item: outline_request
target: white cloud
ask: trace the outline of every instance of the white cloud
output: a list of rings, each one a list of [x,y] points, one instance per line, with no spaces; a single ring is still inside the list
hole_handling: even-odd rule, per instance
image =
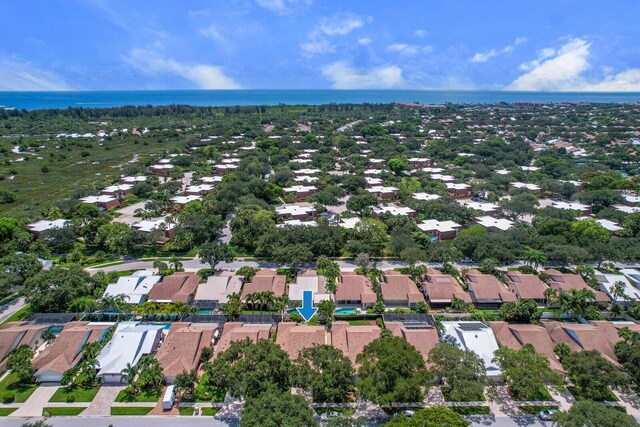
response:
[[[486,62],[490,59],[505,53],[508,53],[512,51],[518,46],[526,42],[528,40],[524,37],[517,37],[512,44],[508,45],[501,49],[491,49],[487,51],[483,52],[479,52],[473,55],[469,60],[469,62],[476,63],[482,63]]]
[[[360,45],[365,46],[371,44],[373,40],[369,38],[361,38],[356,42]]]
[[[604,75],[601,79],[589,78],[584,74],[592,67],[589,61],[592,43],[580,38],[567,41],[563,46],[556,50],[551,48],[544,49],[539,52],[537,59],[521,65],[520,70],[528,71],[516,79],[506,88],[510,90],[535,91],[547,90],[552,91],[640,91],[640,69],[636,68],[629,69],[616,73],[609,67],[603,67]]]
[[[204,37],[206,37],[215,41],[220,42],[224,42],[225,40],[218,30],[215,25],[210,25],[209,27],[203,28],[199,30],[199,34]]]
[[[426,53],[433,51],[433,46],[425,46],[415,45],[400,43],[395,43],[387,46],[386,50],[390,52],[397,53],[405,55],[414,55],[421,52]]]
[[[335,46],[331,44],[328,40],[322,39],[320,40],[311,40],[307,42],[301,44],[300,47],[304,54],[311,56],[326,53],[335,52]]]
[[[287,5],[288,1],[286,0],[256,0],[256,3],[261,7],[270,11],[278,13],[287,13],[289,10]]]
[[[154,50],[140,49],[132,49],[128,55],[123,58],[127,63],[140,72],[147,75],[169,74],[181,77],[189,81],[202,89],[239,89],[242,87],[231,78],[225,75],[221,67],[204,64],[183,64],[171,59],[165,58]]]
[[[379,88],[392,88],[401,86],[404,82],[401,68],[395,65],[392,65],[365,70],[361,70],[353,67],[343,61],[339,61],[322,67],[322,74],[332,82],[332,88],[337,89],[356,89]]]
[[[322,18],[317,28],[318,31],[329,36],[340,35],[345,35],[366,25],[364,19],[358,16],[350,14],[338,14],[331,17]]]
[[[427,31],[426,31],[422,29],[419,29],[414,32],[414,36],[418,38],[423,38],[427,35]]]
[[[319,22],[308,35],[307,41],[300,44],[303,55],[310,57],[318,54],[334,52],[336,47],[329,41],[332,37],[339,36],[344,36],[364,26],[366,22],[364,18],[350,13],[341,13],[328,17],[321,18]],[[370,39],[360,39],[365,41]]]
[[[0,91],[61,91],[74,90],[73,86],[69,84],[60,76],[54,72],[42,69],[28,62],[23,62],[13,58],[2,58],[0,61]]]

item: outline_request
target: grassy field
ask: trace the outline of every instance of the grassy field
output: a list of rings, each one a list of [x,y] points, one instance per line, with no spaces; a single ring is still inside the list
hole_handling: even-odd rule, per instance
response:
[[[0,408],[0,417],[3,416],[7,416],[14,412],[17,408]]]
[[[353,326],[368,326],[372,324],[371,321],[367,320],[348,320],[349,324]]]
[[[34,392],[37,387],[37,384],[20,384],[17,375],[11,372],[4,380],[0,382],[0,397],[4,403],[21,403],[26,401],[30,395]]]
[[[62,387],[57,390],[49,401],[50,402],[65,402],[69,403],[76,402],[92,402],[98,392],[99,388],[87,389]]]
[[[183,416],[189,416],[193,415],[195,411],[195,407],[180,407],[179,410],[180,415]]]
[[[43,415],[56,416],[74,416],[78,415],[86,409],[86,407],[44,407],[42,413]]]
[[[0,205],[0,214],[17,217],[26,212],[38,211],[54,202],[73,196],[75,190],[85,187],[91,188],[97,183],[102,185],[121,175],[119,165],[126,165],[136,154],[142,162],[146,158],[159,154],[178,145],[176,140],[158,143],[157,139],[124,137],[100,143],[96,141],[60,141],[54,139],[42,140],[38,138],[37,147],[30,147],[24,152],[34,154],[10,154],[12,161],[9,165],[4,164],[0,165],[0,175],[15,178],[2,180],[2,188],[16,194],[16,202]],[[13,146],[2,139],[0,145],[8,149]],[[68,146],[58,148],[63,142]],[[17,162],[18,157],[26,160]]]
[[[2,325],[9,322],[13,322],[21,320],[31,314],[29,305],[26,305],[26,306],[22,308],[16,312],[11,316],[2,322],[0,325]]]
[[[134,396],[130,396],[127,389],[123,389],[117,396],[115,402],[156,402],[160,398],[161,390],[155,390],[151,392],[145,391],[144,390]]]
[[[200,402],[220,402],[224,401],[226,391],[208,383],[208,376],[206,371],[201,378],[199,383],[196,389],[196,394],[195,401]]]
[[[122,415],[122,416],[139,415],[145,415],[150,412],[154,408],[150,407],[112,407],[110,413],[115,416]]]
[[[219,412],[220,408],[204,407],[205,408],[201,408],[201,415],[204,416],[213,416],[217,414]]]

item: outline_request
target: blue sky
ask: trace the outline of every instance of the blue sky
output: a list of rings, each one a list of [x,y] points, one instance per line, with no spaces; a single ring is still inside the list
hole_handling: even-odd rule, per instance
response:
[[[325,0],[21,0],[0,2],[3,24],[0,30],[0,90],[109,90],[166,89],[329,89],[456,89],[602,91],[640,91],[640,3],[636,0],[597,1],[587,0],[466,0],[341,1]]]

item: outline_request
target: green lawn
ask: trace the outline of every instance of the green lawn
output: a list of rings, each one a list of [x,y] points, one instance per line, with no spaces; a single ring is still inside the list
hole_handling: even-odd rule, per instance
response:
[[[117,396],[115,402],[155,402],[159,399],[161,394],[161,390],[145,391],[147,390],[140,391],[136,396],[130,396],[127,389],[123,389]]]
[[[220,408],[204,407],[202,408],[201,409],[201,415],[204,416],[213,416],[217,414],[219,412]]]
[[[371,322],[368,320],[348,320],[348,323],[352,326],[367,326],[371,325]]]
[[[74,416],[78,415],[86,409],[86,407],[44,407],[42,412],[43,416],[48,414],[50,416]]]
[[[487,406],[463,406],[459,407],[453,407],[449,408],[461,415],[486,415],[490,414],[490,408]]]
[[[179,412],[181,416],[189,416],[193,415],[195,411],[195,407],[179,407]]]
[[[567,387],[567,388],[572,395],[577,399],[575,400],[584,400],[588,399],[588,397],[582,396],[575,387]],[[603,400],[606,401],[616,402],[619,401],[619,400],[615,394],[609,390],[606,390],[607,397]]]
[[[7,416],[14,412],[17,408],[0,408],[0,417],[3,416]]]
[[[78,402],[92,402],[99,390],[99,388],[88,389],[76,388],[62,387],[57,390],[49,401],[50,402],[65,402],[69,403]]]
[[[224,401],[226,391],[217,387],[213,385],[209,384],[208,377],[206,371],[201,378],[199,383],[196,389],[196,394],[195,399],[188,400],[184,399],[182,400],[186,402],[190,401],[203,402],[220,402]]]
[[[150,407],[111,407],[111,415],[116,416],[121,415],[125,416],[134,415],[145,415],[150,412],[154,408]]]
[[[0,397],[4,403],[21,403],[26,401],[30,395],[34,392],[37,387],[36,383],[28,384],[20,384],[17,375],[11,372],[4,380],[0,382]]]
[[[25,306],[16,312],[1,323],[0,325],[2,325],[6,323],[11,322],[19,321],[31,314],[29,305],[25,305]]]

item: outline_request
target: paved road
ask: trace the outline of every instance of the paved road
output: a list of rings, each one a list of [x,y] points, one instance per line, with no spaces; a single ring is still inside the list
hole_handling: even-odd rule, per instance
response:
[[[8,307],[5,311],[0,314],[0,323],[1,323],[8,318],[14,314],[26,305],[25,300],[22,296],[16,303]]]
[[[467,417],[473,427],[486,427],[490,426],[495,427],[552,427],[552,422],[544,422],[540,420],[535,416],[531,415],[532,416],[520,416],[511,418],[507,416],[479,416]]]
[[[163,416],[127,416],[105,417],[53,417],[47,420],[47,423],[54,427],[84,427],[88,426],[95,427],[167,427],[180,426],[189,427],[193,426],[198,427],[202,426],[213,427],[229,427],[233,425],[215,419],[212,417],[199,417],[187,416],[183,417]],[[26,419],[24,418],[9,418],[3,417],[0,420],[0,427],[18,427],[27,422],[35,422],[37,418]]]

